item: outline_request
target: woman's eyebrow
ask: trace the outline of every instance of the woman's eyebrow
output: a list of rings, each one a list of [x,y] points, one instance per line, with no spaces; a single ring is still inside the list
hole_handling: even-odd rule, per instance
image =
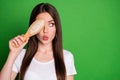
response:
[[[50,20],[47,22],[54,22],[54,20]]]

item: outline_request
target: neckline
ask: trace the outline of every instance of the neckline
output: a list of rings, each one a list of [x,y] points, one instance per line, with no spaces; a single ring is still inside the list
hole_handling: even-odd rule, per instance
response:
[[[38,59],[33,58],[33,62],[34,61],[39,64],[48,64],[53,62],[55,60],[53,59],[46,62],[42,62],[37,60]]]

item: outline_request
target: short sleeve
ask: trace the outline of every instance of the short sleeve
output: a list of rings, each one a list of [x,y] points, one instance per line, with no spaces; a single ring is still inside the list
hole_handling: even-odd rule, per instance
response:
[[[21,64],[26,50],[24,49],[23,49],[18,56],[15,61],[13,65],[12,71],[16,72],[17,74],[20,70]]]
[[[74,58],[72,53],[68,51],[64,50],[64,58],[65,62],[66,70],[67,75],[73,75],[77,74],[74,63]]]

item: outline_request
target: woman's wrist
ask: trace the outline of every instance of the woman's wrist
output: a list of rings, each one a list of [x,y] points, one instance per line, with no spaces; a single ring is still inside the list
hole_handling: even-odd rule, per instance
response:
[[[8,57],[10,60],[15,60],[19,53],[20,52],[16,52],[10,51]]]

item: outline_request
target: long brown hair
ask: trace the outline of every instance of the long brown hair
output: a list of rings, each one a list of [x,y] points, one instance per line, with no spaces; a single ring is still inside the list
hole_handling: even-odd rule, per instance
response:
[[[29,25],[31,25],[36,18],[38,14],[42,13],[43,12],[47,12],[51,15],[54,20],[56,28],[56,33],[55,37],[52,42],[53,51],[53,55],[55,64],[55,68],[57,79],[58,80],[65,80],[66,74],[66,70],[64,62],[63,54],[62,39],[62,35],[61,24],[60,20],[59,15],[55,7],[52,5],[48,3],[41,3],[37,5],[37,7],[36,5],[32,11],[30,18]],[[33,36],[29,39],[27,47],[26,53],[23,59],[20,71],[20,80],[24,80],[24,77],[27,70],[34,56],[37,51],[38,47],[38,40],[36,36],[37,35]]]

